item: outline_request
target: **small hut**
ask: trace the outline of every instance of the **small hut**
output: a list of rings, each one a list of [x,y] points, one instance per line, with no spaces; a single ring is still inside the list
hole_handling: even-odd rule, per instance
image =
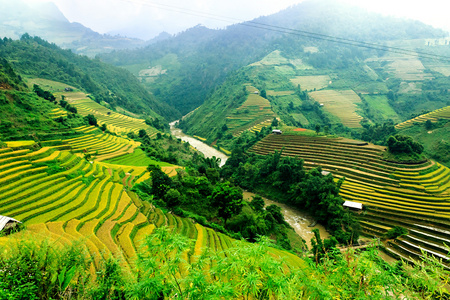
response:
[[[0,215],[0,233],[3,234],[7,234],[11,233],[12,230],[18,226],[21,222],[12,218],[5,216]]]
[[[278,129],[273,129],[272,132],[272,134],[282,134],[282,131]]]
[[[363,208],[363,204],[361,203],[350,201],[345,201],[343,205],[343,206],[348,208],[352,210],[359,211],[361,211]]]

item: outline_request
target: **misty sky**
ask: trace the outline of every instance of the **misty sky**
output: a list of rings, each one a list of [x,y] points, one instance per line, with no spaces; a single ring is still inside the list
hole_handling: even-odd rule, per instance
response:
[[[100,33],[114,33],[148,39],[163,31],[173,34],[196,25],[201,24],[211,28],[222,28],[233,23],[228,18],[233,18],[239,20],[250,20],[262,15],[268,15],[298,3],[303,0],[162,0],[50,0],[24,0],[28,2],[54,2],[69,20],[73,22],[78,22]],[[408,0],[340,0],[345,2],[364,7],[369,10],[395,16],[416,19],[437,27],[450,31],[450,23],[449,12],[450,4],[445,0],[412,1]],[[217,16],[227,16],[227,21],[219,20]]]

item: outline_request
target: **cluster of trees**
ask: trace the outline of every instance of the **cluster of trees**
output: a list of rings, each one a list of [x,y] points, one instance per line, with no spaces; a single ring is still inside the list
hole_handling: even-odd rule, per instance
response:
[[[378,124],[372,125],[365,123],[363,125],[364,128],[361,134],[360,138],[365,141],[380,145],[386,145],[387,140],[389,136],[396,134],[396,130],[394,125],[395,125],[393,121],[389,121],[382,124]]]
[[[335,183],[331,174],[324,175],[320,167],[307,172],[303,167],[303,160],[291,157],[283,157],[281,151],[263,157],[256,155],[243,153],[239,148],[235,148],[221,171],[221,175],[237,183],[243,188],[265,194],[282,201],[310,212],[318,222],[322,223],[340,243],[349,244],[358,240],[360,228],[354,216],[342,207],[343,201],[339,194],[339,188],[342,181]]]
[[[203,225],[211,227],[238,238],[242,237],[250,241],[254,241],[261,235],[275,235],[278,244],[286,249],[291,249],[291,245],[287,236],[286,230],[289,226],[285,221],[279,207],[274,205],[264,208],[264,202],[261,197],[256,197],[249,203],[243,200],[242,189],[226,180],[221,180],[219,174],[219,160],[215,158],[195,157],[196,162],[187,167],[185,171],[179,169],[177,176],[171,178],[161,170],[159,166],[151,165],[148,169],[151,173],[151,180],[137,185],[136,189],[142,198],[147,200],[160,207],[169,209],[179,215],[192,218]]]
[[[393,153],[394,154],[420,154],[423,152],[424,148],[420,143],[416,142],[409,136],[401,135],[402,134],[397,134],[393,136],[388,137],[387,144],[389,152]]]
[[[46,91],[41,88],[36,84],[33,85],[33,90],[38,96],[47,100],[51,102],[55,102],[56,101],[56,97],[51,93],[52,92]]]

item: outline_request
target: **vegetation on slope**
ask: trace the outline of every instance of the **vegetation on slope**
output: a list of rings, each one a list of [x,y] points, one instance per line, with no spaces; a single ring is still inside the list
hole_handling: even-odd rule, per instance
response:
[[[0,55],[9,61],[16,70],[23,75],[43,78],[62,82],[84,90],[92,95],[98,103],[104,101],[113,106],[120,106],[138,114],[154,116],[160,115],[168,119],[172,119],[179,116],[173,109],[157,100],[129,73],[123,70],[86,57],[73,54],[70,50],[64,50],[37,37],[31,37],[26,34],[17,42],[6,38],[0,41]]]
[[[67,131],[71,126],[75,127],[86,124],[86,121],[78,115],[70,112],[63,123],[51,118],[52,110],[58,107],[54,102],[40,97],[34,92],[29,91],[22,79],[13,69],[7,61],[2,59],[0,62],[0,107],[1,113],[0,136],[3,140],[18,139],[40,139],[53,132],[58,132]],[[52,94],[47,92],[49,96]]]
[[[364,82],[363,87],[381,86],[372,80],[362,68],[354,73],[353,67],[372,54],[383,56],[384,52],[368,51],[328,41],[257,28],[251,22],[240,25],[233,25],[224,30],[213,30],[198,26],[181,33],[176,36],[142,49],[120,51],[100,56],[103,61],[127,68],[144,81],[157,98],[168,103],[177,109],[184,115],[201,105],[210,94],[238,69],[261,59],[275,50],[279,50],[289,59],[303,59],[306,64],[326,72],[311,75],[325,75],[330,71],[345,74],[338,82],[341,86],[357,86]],[[307,1],[273,15],[255,19],[254,22],[266,24],[280,28],[288,28],[374,43],[381,43],[391,40],[397,40],[439,37],[445,35],[442,31],[418,22],[400,20],[366,12],[357,8],[328,1]],[[165,70],[162,72],[149,72],[149,70]],[[318,51],[308,51],[313,48]],[[360,82],[355,81],[359,76]]]
[[[101,267],[94,277],[87,273],[87,261],[83,248],[74,244],[63,249],[47,241],[39,242],[33,239],[13,241],[0,254],[0,299],[162,299],[178,297],[185,299],[257,299],[316,299],[341,298],[368,299],[392,297],[401,297],[430,299],[448,297],[443,279],[450,275],[435,259],[426,258],[415,266],[409,266],[401,262],[390,264],[382,260],[374,247],[359,253],[350,251],[341,256],[338,252],[328,252],[316,262],[306,256],[301,266],[286,266],[287,262],[274,257],[265,239],[254,245],[238,242],[226,250],[215,255],[199,255],[194,262],[188,265],[182,254],[192,246],[192,241],[182,235],[174,233],[164,227],[146,238],[131,274],[122,269],[119,262],[113,259],[102,259]],[[211,260],[216,261],[210,269],[205,270],[203,266]]]

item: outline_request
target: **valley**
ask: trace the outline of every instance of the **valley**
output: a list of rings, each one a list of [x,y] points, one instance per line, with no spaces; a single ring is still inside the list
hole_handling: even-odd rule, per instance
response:
[[[0,41],[0,299],[367,299],[378,298],[439,299],[449,297],[447,279],[450,274],[450,117],[449,33],[418,21],[389,17],[329,0],[309,0],[270,15],[215,30],[199,25],[174,35],[166,34],[147,42],[136,39],[99,34],[82,25],[70,22],[54,5],[43,6],[54,13],[33,15],[25,2],[16,3],[23,9],[14,28],[8,15],[0,12],[0,27],[6,30]],[[13,37],[28,28],[36,30]]]

